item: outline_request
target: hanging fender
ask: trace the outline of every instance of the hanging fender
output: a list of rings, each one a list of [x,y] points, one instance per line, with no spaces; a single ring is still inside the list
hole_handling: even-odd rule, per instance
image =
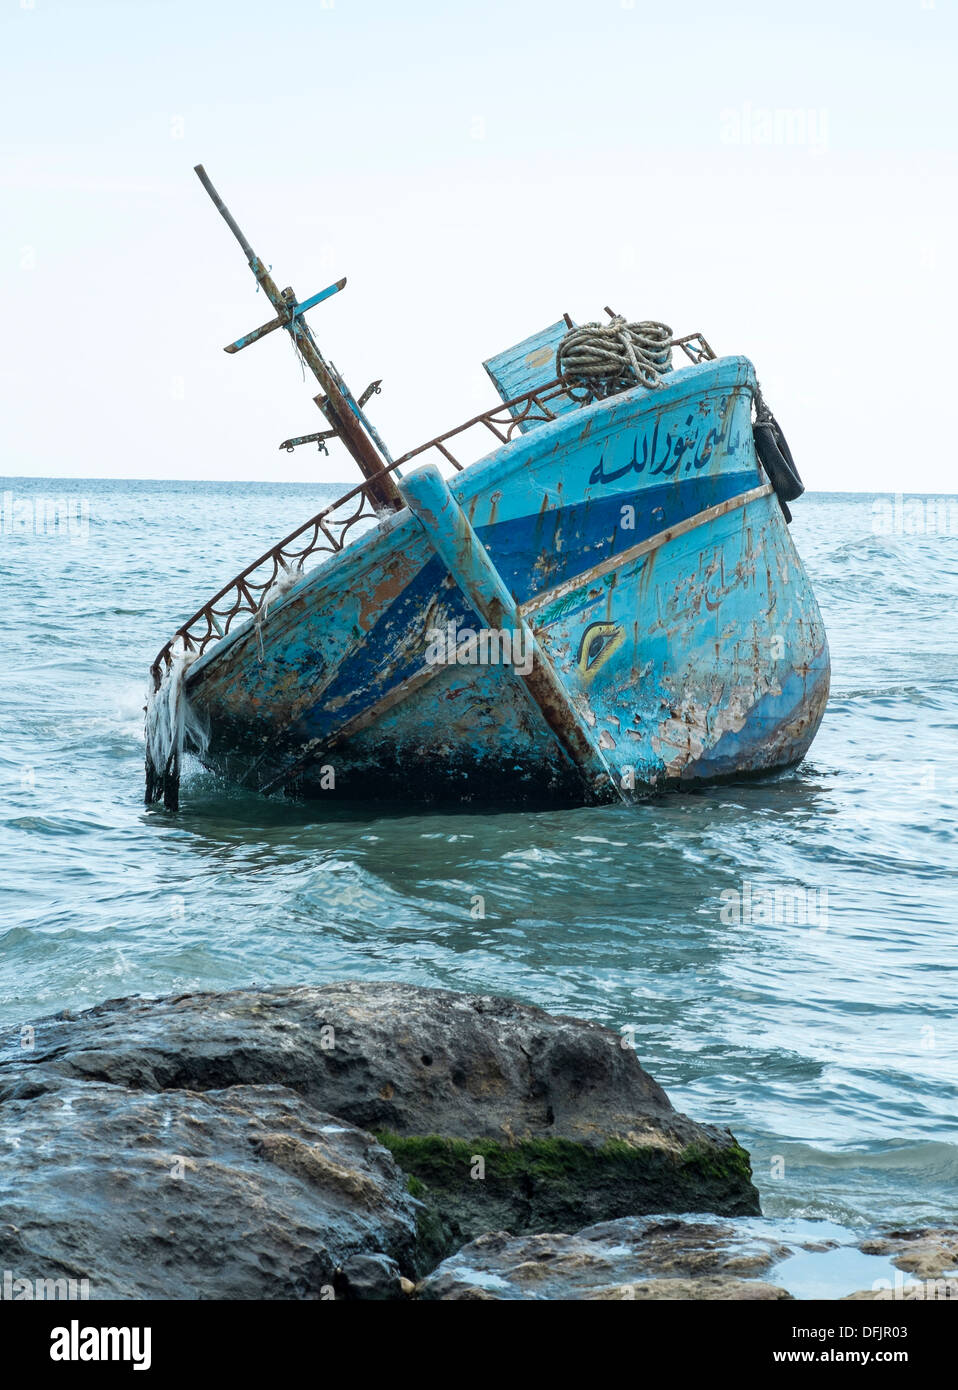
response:
[[[792,518],[788,503],[800,497],[805,490],[783,432],[772,414],[767,409],[752,426],[755,449],[762,466],[779,500],[786,522],[790,522]]]

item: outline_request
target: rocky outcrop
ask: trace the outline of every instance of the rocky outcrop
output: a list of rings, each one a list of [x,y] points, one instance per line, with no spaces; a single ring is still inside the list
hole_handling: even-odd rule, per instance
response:
[[[876,1282],[876,1287],[848,1295],[849,1299],[889,1301],[958,1301],[958,1229],[950,1227],[885,1232],[861,1241],[860,1249],[866,1254],[886,1257],[899,1273]]]
[[[443,1262],[417,1289],[417,1297],[428,1300],[511,1300],[788,1299],[787,1290],[761,1278],[789,1252],[772,1235],[740,1234],[729,1224],[642,1218],[628,1218],[599,1224],[570,1235],[534,1235],[517,1238],[501,1232],[482,1236]]]
[[[182,1089],[148,1092],[96,1081],[64,1080],[30,1099],[6,1100],[0,1108],[0,1267],[18,1280],[89,1280],[89,1298],[238,1299],[332,1299],[335,1285],[348,1289],[349,1269],[368,1282],[371,1271],[349,1265],[359,1255],[374,1251],[382,1269],[377,1297],[389,1296],[389,1271],[396,1297],[400,1272],[414,1272],[417,1237],[416,1206],[391,1155],[371,1135],[307,1105],[288,1087],[243,1085],[203,1093]]]
[[[156,1001],[129,999],[109,1002],[75,1017],[60,1016],[37,1023],[31,1053],[12,1034],[0,1050],[0,1102],[40,1095],[69,1081],[93,1081],[144,1092],[281,1085],[297,1092],[305,1102],[375,1134],[410,1176],[412,1192],[430,1204],[436,1220],[431,1238],[448,1249],[487,1230],[574,1230],[588,1222],[654,1211],[758,1212],[747,1156],[727,1130],[699,1124],[679,1113],[619,1036],[602,1026],[510,1001],[392,983],[352,982],[322,986],[190,995]]]
[[[894,1231],[867,1239],[860,1247],[864,1253],[887,1256],[896,1267],[918,1279],[935,1279],[958,1272],[958,1228],[923,1228],[909,1231]]]
[[[627,1218],[597,1224],[576,1233],[514,1236],[504,1232],[485,1234],[447,1258],[415,1288],[416,1297],[425,1300],[778,1300],[787,1298],[885,1301],[958,1300],[958,1232],[953,1228],[890,1232],[866,1237],[827,1221],[749,1218],[726,1221],[688,1215]],[[867,1266],[872,1287],[852,1292]]]
[[[490,1300],[607,1300],[958,1297],[958,1229],[857,1233],[826,1222],[760,1219],[746,1155],[729,1132],[681,1116],[615,1032],[506,1000],[384,982],[113,1001],[78,1015],[41,1019],[0,1039],[0,1262],[6,1299],[41,1283],[75,1288],[87,1279],[90,1297]]]

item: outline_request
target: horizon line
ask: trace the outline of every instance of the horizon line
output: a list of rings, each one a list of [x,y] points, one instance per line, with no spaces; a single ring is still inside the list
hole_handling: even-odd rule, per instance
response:
[[[158,483],[194,483],[198,484],[299,486],[305,488],[321,486],[349,490],[357,485],[355,481],[344,480],[333,482],[287,479],[236,479],[173,477],[151,477],[145,478],[105,475],[12,475],[0,475],[0,489],[7,482],[119,482],[139,484]],[[926,497],[937,496],[958,498],[958,492],[926,491],[915,489],[893,491],[889,488],[871,489],[807,488],[802,496],[893,496]]]

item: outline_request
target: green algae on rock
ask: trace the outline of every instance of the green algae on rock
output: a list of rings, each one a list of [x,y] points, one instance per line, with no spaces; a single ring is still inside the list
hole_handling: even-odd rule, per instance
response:
[[[562,1230],[580,1223],[662,1211],[685,1212],[720,1211],[732,1216],[758,1213],[747,1153],[735,1142],[713,1150],[699,1143],[673,1149],[659,1142],[634,1142],[613,1138],[592,1145],[566,1139],[523,1139],[510,1144],[482,1138],[472,1141],[434,1136],[404,1136],[382,1130],[375,1135],[410,1176],[416,1193],[467,1240],[492,1229],[507,1229],[515,1233]]]

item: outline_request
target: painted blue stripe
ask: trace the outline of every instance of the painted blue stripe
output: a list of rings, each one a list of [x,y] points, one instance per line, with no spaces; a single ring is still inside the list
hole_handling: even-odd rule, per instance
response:
[[[298,304],[294,310],[294,317],[301,317],[306,311],[337,293],[346,282],[342,281],[329,286]]]
[[[625,493],[476,529],[508,587],[520,604],[536,594],[587,571],[607,557],[626,550],[679,521],[748,490],[758,482],[755,470],[691,479],[633,493]],[[396,662],[397,638],[405,632],[446,577],[446,568],[434,555],[377,621],[360,647],[352,652],[325,690],[322,701],[288,729],[290,747],[305,738],[324,737],[363,712],[422,668],[418,652]],[[442,589],[445,611],[442,621],[455,621],[461,627],[481,628],[483,624],[457,589]],[[634,530],[619,526],[624,506],[636,506]],[[530,556],[548,556],[545,573],[533,573]]]
[[[729,473],[700,476],[591,499],[585,502],[475,528],[509,589],[521,603],[586,571],[612,555],[628,549],[675,524],[757,486],[760,480],[755,468]],[[623,525],[625,507],[634,509],[627,515],[633,526]]]

